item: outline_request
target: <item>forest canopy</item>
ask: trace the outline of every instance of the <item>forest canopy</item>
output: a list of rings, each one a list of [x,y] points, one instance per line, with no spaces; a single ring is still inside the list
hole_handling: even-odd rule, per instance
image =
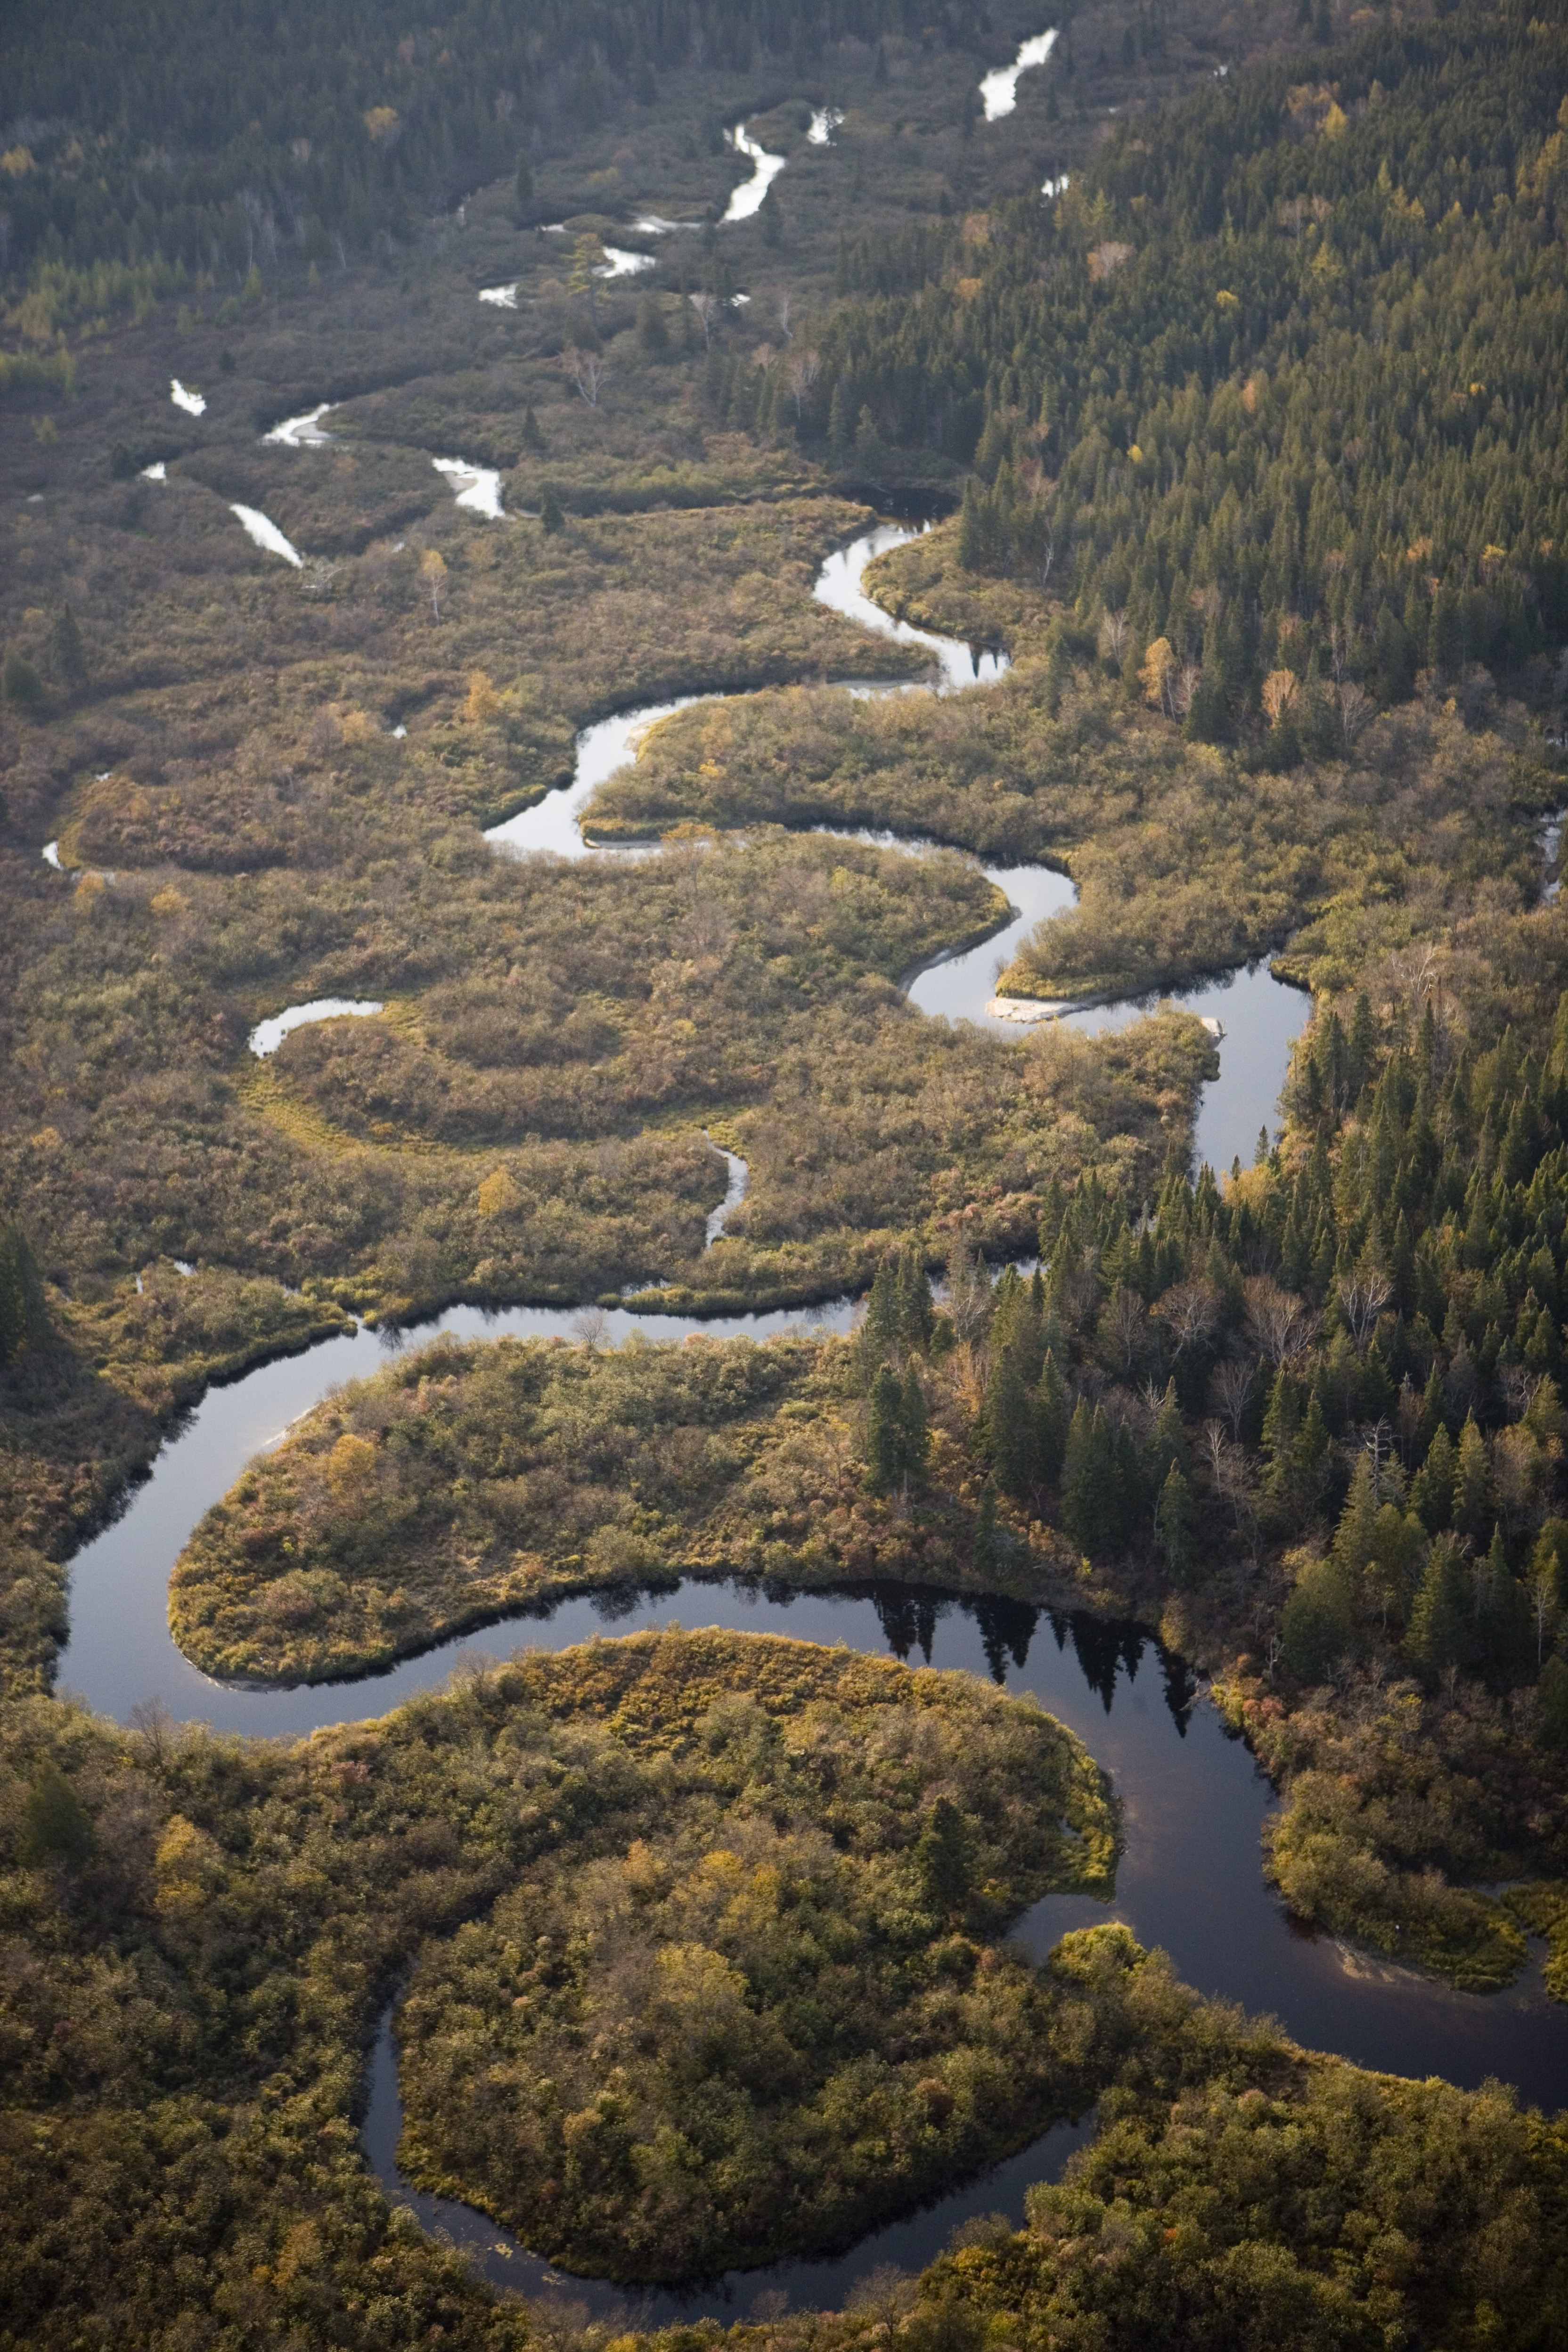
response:
[[[1568,39],[1561,24],[1516,9],[1370,29],[1352,48],[1237,74],[1172,110],[1119,126],[1088,172],[1047,202],[1014,203],[966,222],[967,246],[933,248],[929,283],[841,305],[825,333],[807,431],[841,463],[857,452],[938,452],[971,473],[961,543],[968,565],[1048,582],[1087,644],[1205,740],[1261,712],[1281,753],[1321,700],[1352,685],[1370,703],[1405,700],[1420,669],[1456,682],[1477,666],[1516,666],[1568,634],[1568,490],[1563,429],[1568,320],[1562,207],[1568,197]]]

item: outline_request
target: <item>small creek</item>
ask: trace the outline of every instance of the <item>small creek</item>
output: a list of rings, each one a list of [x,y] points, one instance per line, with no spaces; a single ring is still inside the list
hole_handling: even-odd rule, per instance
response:
[[[242,504],[231,504],[231,509],[253,542],[265,551],[279,556],[294,568],[302,568],[304,559],[278,526],[263,513]]]
[[[748,132],[743,121],[724,135],[736,152],[747,158],[753,165],[752,177],[732,191],[721,223],[732,223],[750,218],[759,211],[774,179],[785,169],[787,158],[766,152]]]
[[[1047,60],[1059,35],[1054,28],[1022,42],[1013,63],[985,74],[979,86],[986,122],[998,121],[1016,109],[1018,79],[1026,71],[1042,65]]]

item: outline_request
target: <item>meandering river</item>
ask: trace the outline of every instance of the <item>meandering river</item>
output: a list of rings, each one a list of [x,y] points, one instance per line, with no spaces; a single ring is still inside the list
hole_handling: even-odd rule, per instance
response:
[[[1019,1931],[1041,1956],[1066,1928],[1112,1915],[1171,1953],[1181,1975],[1202,1990],[1276,2013],[1301,2042],[1389,2071],[1476,2084],[1494,2074],[1549,2107],[1568,2104],[1568,2012],[1546,2000],[1538,1975],[1485,2002],[1364,1961],[1291,1924],[1261,1876],[1259,1838],[1272,1798],[1263,1777],[1175,1662],[1134,1628],[1051,1617],[1018,1603],[960,1601],[903,1589],[781,1597],[731,1585],[689,1585],[653,1602],[573,1600],[527,1625],[527,1640],[546,1648],[671,1622],[765,1630],[991,1675],[1039,1700],[1083,1737],[1111,1776],[1125,1811],[1126,1848],[1110,1911],[1087,1898],[1052,1897],[1031,1911]],[[203,1677],[175,1648],[166,1627],[166,1579],[195,1524],[258,1452],[339,1382],[373,1372],[406,1340],[359,1329],[209,1391],[167,1444],[119,1519],[76,1555],[60,1685],[117,1718],[153,1697],[223,1730],[284,1737],[376,1714],[442,1681],[474,1643],[465,1636],[362,1683],[267,1691],[230,1688]],[[981,2180],[874,2235],[839,2261],[781,2265],[691,2295],[647,2298],[650,2319],[733,2314],[765,2291],[826,2306],[877,2262],[918,2267],[940,2251],[954,2223],[978,2210],[1021,2214],[1024,2188],[1055,2169],[1091,2126],[1062,2126]],[[1219,1079],[1204,1090],[1198,1149],[1218,1163],[1249,1152],[1258,1127],[1270,1118],[1305,1003],[1259,969],[1205,983],[1177,1001],[1224,1024]],[[558,2285],[601,2313],[624,2300],[602,2284],[561,2279],[478,2212],[410,2191],[395,2174],[398,2096],[389,2026],[384,2021],[373,2063],[365,2148],[386,2187],[498,2279],[536,2292]],[[428,1326],[463,1337],[554,1335],[615,1344],[637,1328],[652,1339],[851,1326],[850,1301],[816,1310],[711,1318],[551,1308],[452,1309]],[[1014,902],[1013,919],[980,946],[934,961],[911,981],[911,1000],[932,1015],[981,1019],[998,969],[1026,929],[1072,900],[1068,878],[1044,866],[985,869]],[[489,836],[503,851],[589,855],[577,822],[584,802],[655,721],[700,697],[622,712],[582,731],[574,779]],[[905,629],[863,598],[864,564],[908,533],[883,524],[825,567],[818,593],[871,627],[931,647],[942,692],[987,684],[1005,673],[1005,660]],[[253,1049],[271,1051],[298,1019],[367,1013],[371,1005],[330,1002],[288,1009],[257,1028]],[[710,1243],[744,1188],[744,1163],[726,1151],[731,1188],[708,1224]],[[1068,1016],[1087,1031],[1124,1025],[1141,1008],[1112,1005]],[[512,1623],[489,1638],[504,1653],[524,1629]]]

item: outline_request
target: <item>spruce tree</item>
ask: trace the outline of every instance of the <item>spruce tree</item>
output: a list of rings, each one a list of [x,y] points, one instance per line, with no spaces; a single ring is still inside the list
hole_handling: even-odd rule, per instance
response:
[[[1350,1591],[1359,1587],[1375,1551],[1379,1509],[1376,1480],[1370,1456],[1364,1453],[1359,1454],[1352,1473],[1349,1491],[1333,1539],[1332,1557]]]
[[[1468,1417],[1461,1432],[1454,1475],[1453,1500],[1453,1524],[1458,1532],[1479,1543],[1494,1519],[1489,1465],[1485,1442],[1471,1412]]]
[[[18,1355],[41,1330],[43,1322],[42,1285],[26,1239],[16,1223],[0,1224],[0,1364]]]
[[[92,1820],[71,1783],[51,1758],[45,1758],[37,1771],[24,1806],[16,1850],[17,1859],[25,1869],[79,1864],[89,1857],[95,1842]]]
[[[1155,1513],[1155,1534],[1165,1559],[1168,1572],[1174,1581],[1184,1582],[1190,1569],[1193,1545],[1193,1507],[1191,1489],[1179,1466],[1173,1460],[1162,1487]]]
[[[900,1475],[904,1489],[923,1476],[929,1456],[930,1444],[929,1420],[923,1387],[912,1365],[906,1371],[901,1389],[900,1419]]]
[[[1558,1755],[1568,1751],[1568,1664],[1560,1654],[1554,1654],[1545,1661],[1537,1685],[1538,1736],[1542,1745]]]
[[[1101,1556],[1113,1547],[1122,1517],[1116,1487],[1114,1442],[1102,1408],[1079,1402],[1069,1424],[1063,1476],[1063,1521],[1068,1533],[1083,1552]]]
[[[915,1847],[915,1860],[926,1902],[939,1916],[947,1919],[964,1909],[973,1879],[972,1845],[967,1825],[959,1809],[946,1797],[938,1797]]]
[[[1470,1599],[1462,1553],[1450,1537],[1434,1541],[1413,1607],[1403,1649],[1412,1664],[1429,1680],[1436,1681],[1445,1669],[1468,1664],[1473,1649]]]
[[[929,1343],[934,1322],[934,1308],[922,1253],[912,1244],[906,1244],[899,1257],[895,1280],[898,1338],[905,1349],[922,1349]]]
[[[1424,1461],[1411,1486],[1411,1503],[1429,1535],[1436,1536],[1451,1525],[1455,1479],[1455,1453],[1446,1427],[1439,1424]]]
[[[996,1501],[994,1478],[988,1475],[983,1487],[977,1513],[972,1552],[972,1565],[974,1575],[984,1577],[994,1574],[1004,1562],[1004,1545],[996,1524]]]
[[[1150,1446],[1150,1471],[1155,1486],[1162,1486],[1170,1468],[1174,1467],[1185,1475],[1190,1466],[1190,1453],[1176,1396],[1174,1378],[1168,1382],[1156,1415]]]
[[[1042,1484],[1054,1485],[1060,1479],[1068,1431],[1067,1393],[1052,1351],[1047,1351],[1036,1393],[1035,1411],[1034,1457],[1037,1475]]]
[[[991,1456],[999,1486],[1008,1494],[1020,1498],[1028,1492],[1034,1475],[1035,1413],[1015,1348],[1009,1345],[1001,1351],[994,1365],[987,1389],[985,1413]]]
[[[891,1492],[900,1482],[904,1444],[902,1427],[904,1406],[902,1384],[893,1369],[883,1363],[874,1377],[868,1399],[866,1448],[868,1488],[878,1495]]]

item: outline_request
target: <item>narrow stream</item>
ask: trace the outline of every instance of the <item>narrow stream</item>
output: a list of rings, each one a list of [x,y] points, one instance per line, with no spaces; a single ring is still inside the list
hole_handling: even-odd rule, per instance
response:
[[[743,121],[724,135],[734,151],[747,158],[753,165],[752,177],[733,190],[721,222],[732,223],[750,218],[759,211],[774,179],[785,169],[787,158],[768,152],[748,132]]]
[[[985,74],[979,86],[986,122],[998,120],[1016,110],[1018,79],[1026,71],[1042,65],[1047,60],[1059,35],[1054,28],[1022,42],[1013,63]]]

